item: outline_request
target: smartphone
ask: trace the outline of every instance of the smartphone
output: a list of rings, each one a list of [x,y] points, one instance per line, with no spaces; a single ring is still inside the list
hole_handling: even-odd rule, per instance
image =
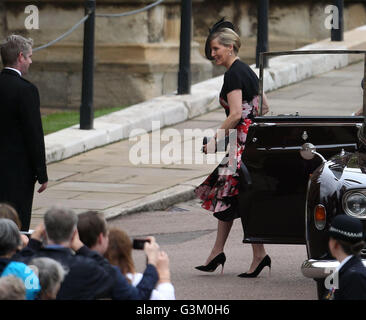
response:
[[[20,231],[20,233],[25,235],[29,238],[30,238],[34,230],[30,230],[28,231]]]
[[[133,239],[133,249],[142,250],[144,249],[144,243],[146,242],[150,242],[150,240],[148,239]]]

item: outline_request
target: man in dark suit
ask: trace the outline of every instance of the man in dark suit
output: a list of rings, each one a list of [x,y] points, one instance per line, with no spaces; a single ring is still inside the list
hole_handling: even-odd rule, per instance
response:
[[[41,119],[39,94],[36,87],[21,76],[27,73],[32,60],[32,40],[16,35],[10,35],[1,46],[1,55],[4,68],[0,74],[0,198],[0,202],[6,202],[12,205],[18,212],[22,225],[23,232],[29,230],[35,182],[37,181],[42,185],[37,192],[41,193],[46,189],[48,180],[46,167],[44,137]]]
[[[333,279],[337,280],[333,282],[334,288],[331,288],[326,299],[343,300],[366,300],[366,269],[359,256],[360,250],[364,247],[365,243],[363,241],[364,237],[363,232],[363,226],[361,221],[345,214],[341,214],[336,216],[333,220],[329,229],[329,245],[330,253],[341,263],[339,265],[333,274]]]
[[[113,266],[97,252],[91,250],[81,242],[78,233],[77,226],[78,216],[71,210],[55,207],[48,210],[44,217],[44,224],[39,225],[32,234],[28,246],[13,256],[13,260],[18,260],[28,264],[32,258],[39,257],[47,257],[58,261],[69,270],[62,283],[59,291],[57,295],[57,299],[64,300],[87,300],[108,298],[115,300],[148,300],[159,278],[156,268],[156,264],[158,259],[159,247],[156,242],[145,243],[145,252],[147,256],[147,264],[142,283],[139,287],[135,287],[129,284],[118,268]],[[47,244],[42,246],[42,238],[47,238]]]

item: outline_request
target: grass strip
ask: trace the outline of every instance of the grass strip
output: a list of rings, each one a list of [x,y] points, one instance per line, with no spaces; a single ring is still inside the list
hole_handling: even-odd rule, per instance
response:
[[[63,112],[59,112],[47,115],[42,116],[42,123],[45,136],[46,135],[63,129],[77,124],[79,123],[80,115],[79,111],[67,111]],[[94,110],[94,118],[96,118],[122,109],[126,107],[114,107],[112,108],[106,108]]]

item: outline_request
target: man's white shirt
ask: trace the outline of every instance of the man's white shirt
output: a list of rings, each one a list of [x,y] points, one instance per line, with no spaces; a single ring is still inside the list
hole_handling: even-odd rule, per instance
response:
[[[6,69],[12,70],[16,72],[21,76],[22,75],[20,71],[14,68],[8,67],[3,68]]]

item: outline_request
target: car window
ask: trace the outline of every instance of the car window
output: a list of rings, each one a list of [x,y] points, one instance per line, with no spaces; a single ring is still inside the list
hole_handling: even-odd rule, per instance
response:
[[[281,116],[285,115],[314,116],[350,116],[362,108],[363,102],[363,91],[361,87],[361,81],[364,75],[364,55],[358,54],[359,61],[343,68],[324,73],[291,85],[280,88],[266,93],[270,111],[264,116]]]

